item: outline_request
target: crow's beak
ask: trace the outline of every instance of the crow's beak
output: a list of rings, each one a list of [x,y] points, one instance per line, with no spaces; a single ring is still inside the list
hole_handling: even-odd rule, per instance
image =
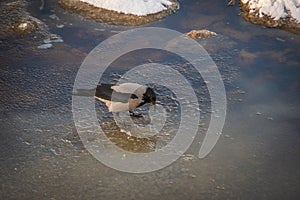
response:
[[[151,106],[153,106],[155,112],[156,110],[155,100],[154,102],[153,99],[150,103]]]
[[[155,99],[151,98],[150,99],[150,103],[153,107],[155,105],[156,101]]]

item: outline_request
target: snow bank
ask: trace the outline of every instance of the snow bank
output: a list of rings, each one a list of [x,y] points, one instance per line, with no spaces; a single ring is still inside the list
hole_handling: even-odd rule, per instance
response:
[[[103,8],[109,10],[116,11],[120,13],[137,15],[140,16],[144,16],[150,14],[157,13],[167,9],[168,6],[172,5],[172,2],[168,0],[81,0],[79,1],[84,2],[94,6],[97,7]]]
[[[289,16],[293,18],[299,23],[300,23],[300,0],[240,0],[245,4],[249,2],[250,10],[251,8],[250,12],[254,12],[258,11],[260,18],[261,16],[266,15],[270,16],[275,20]]]

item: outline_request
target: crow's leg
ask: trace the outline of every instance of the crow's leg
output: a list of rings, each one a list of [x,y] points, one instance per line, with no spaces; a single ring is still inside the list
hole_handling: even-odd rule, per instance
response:
[[[143,117],[142,114],[135,114],[133,111],[129,110],[130,116],[133,117]]]

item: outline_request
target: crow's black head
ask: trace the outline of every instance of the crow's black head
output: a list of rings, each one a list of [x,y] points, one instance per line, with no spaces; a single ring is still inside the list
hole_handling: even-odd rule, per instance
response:
[[[156,95],[154,91],[150,88],[149,87],[145,90],[147,91],[143,94],[143,97],[144,103],[152,103],[150,104],[155,105],[156,99]]]

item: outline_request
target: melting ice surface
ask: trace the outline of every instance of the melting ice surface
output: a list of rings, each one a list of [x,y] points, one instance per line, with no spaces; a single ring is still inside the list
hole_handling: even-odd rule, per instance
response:
[[[290,16],[295,19],[299,24],[300,22],[300,0],[242,0],[243,3],[249,3],[250,7],[250,12],[252,12],[255,10],[259,10],[259,13],[260,17],[263,17],[263,14],[271,16],[275,20],[277,20],[281,18],[285,18],[289,16]]]
[[[140,0],[129,0],[131,1],[125,0],[80,0],[80,1],[88,3],[97,7],[115,11],[122,13],[128,14],[132,14],[142,16],[150,14],[157,13],[166,9],[168,8],[166,7],[172,5],[172,2],[167,0],[146,0],[148,1]]]

